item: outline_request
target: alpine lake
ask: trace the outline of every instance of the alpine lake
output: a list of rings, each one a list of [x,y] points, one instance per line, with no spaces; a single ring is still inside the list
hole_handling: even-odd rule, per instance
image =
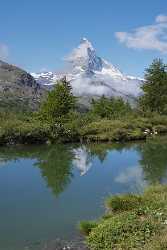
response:
[[[1,200],[0,205],[0,250],[15,250],[44,249],[45,243],[57,239],[67,240],[66,241],[75,239],[81,236],[77,227],[79,221],[95,219],[101,216],[105,212],[104,201],[107,196],[124,193],[141,193],[146,186],[157,183],[167,184],[167,136],[162,136],[144,141],[125,143],[76,144],[54,145],[13,146],[0,148],[0,196]]]

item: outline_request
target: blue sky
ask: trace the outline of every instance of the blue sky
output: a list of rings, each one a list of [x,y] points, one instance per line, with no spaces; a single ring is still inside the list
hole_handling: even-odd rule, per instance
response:
[[[0,30],[0,58],[18,65],[31,72],[39,71],[44,68],[50,70],[63,69],[63,58],[70,53],[73,48],[77,46],[82,37],[88,38],[96,49],[97,53],[117,66],[124,72],[133,75],[142,76],[145,68],[156,57],[162,57],[166,63],[167,61],[167,1],[163,0],[125,0],[50,0],[44,1],[34,0],[17,0],[11,1],[1,1],[0,16],[1,29]]]

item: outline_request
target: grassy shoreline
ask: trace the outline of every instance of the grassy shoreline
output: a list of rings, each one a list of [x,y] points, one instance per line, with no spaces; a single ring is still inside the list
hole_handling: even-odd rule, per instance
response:
[[[88,143],[91,142],[115,142],[119,141],[122,142],[140,140],[146,139],[146,138],[162,134],[167,132],[167,116],[157,116],[148,118],[140,117],[130,117],[123,120],[119,119],[120,120],[99,119],[95,120],[91,119],[86,119],[81,117],[70,120],[63,123],[58,123],[50,124],[35,118],[29,117],[27,116],[20,118],[16,116],[1,119],[0,130],[0,145],[30,144],[49,144],[53,143],[84,142]]]
[[[128,194],[117,196],[110,197],[106,200],[106,204],[107,211],[105,215],[97,221],[87,221],[81,222],[79,227],[81,232],[86,235],[86,242],[88,246],[91,250],[108,250],[113,249],[117,250],[140,249],[160,250],[167,249],[167,186],[158,185],[149,188],[141,195],[136,195]]]

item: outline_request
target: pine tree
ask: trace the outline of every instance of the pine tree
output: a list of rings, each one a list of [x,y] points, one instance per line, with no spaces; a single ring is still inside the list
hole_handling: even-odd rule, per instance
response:
[[[145,81],[142,87],[143,92],[144,92],[142,96],[139,99],[139,103],[140,109],[144,111],[155,112],[162,114],[167,113],[167,77],[166,66],[161,59],[155,59],[148,69],[146,69],[145,77]]]
[[[63,118],[74,108],[75,104],[75,98],[72,93],[72,88],[69,82],[67,82],[65,78],[59,81],[58,81],[53,90],[49,92],[46,101],[42,104],[41,109],[41,116],[51,122],[56,120],[60,120]]]
[[[131,112],[132,112],[132,109],[129,103],[124,101],[121,97],[114,97],[108,98],[104,96],[102,96],[102,97],[96,100],[92,100],[91,108],[91,112],[103,118],[115,119],[120,118],[127,115]]]

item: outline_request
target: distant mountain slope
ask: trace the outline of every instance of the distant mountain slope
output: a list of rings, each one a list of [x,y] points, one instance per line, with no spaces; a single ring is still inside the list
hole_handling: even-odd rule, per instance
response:
[[[42,95],[44,94],[44,90],[43,89],[35,80],[30,74],[23,70],[15,66],[9,64],[2,61],[0,61],[0,108],[10,108],[8,107],[15,109],[19,108],[20,109],[32,109],[32,110],[36,109],[38,105]]]
[[[81,41],[79,46],[72,51],[72,52],[66,59],[70,66],[68,72],[65,74],[59,74],[52,72],[32,73],[32,74],[38,83],[49,87],[56,83],[56,81],[66,75],[67,79],[71,82],[73,89],[74,95],[90,98],[93,96],[99,96],[103,95],[110,96],[120,96],[126,99],[132,98],[133,99],[140,95],[141,91],[140,86],[142,82],[142,79],[130,76],[124,75],[121,71],[111,64],[100,57],[96,55],[96,52],[91,43],[84,37]]]

